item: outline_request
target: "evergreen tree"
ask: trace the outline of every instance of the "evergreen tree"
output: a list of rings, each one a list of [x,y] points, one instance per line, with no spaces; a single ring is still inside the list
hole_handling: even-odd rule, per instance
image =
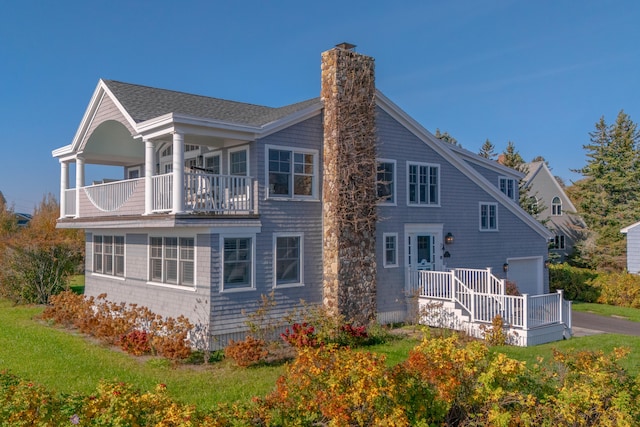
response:
[[[638,147],[640,136],[636,124],[621,110],[614,124],[607,125],[603,116],[595,126],[595,131],[590,133],[590,144],[582,146],[587,152],[587,165],[578,170],[585,178],[574,184],[571,192],[576,199],[579,212],[585,221],[591,233],[579,249],[582,260],[591,267],[622,270],[625,266],[626,246],[624,236],[618,231],[623,227],[636,222],[640,216],[640,154]]]
[[[502,154],[502,159],[501,163],[505,166],[521,171],[524,164],[524,160],[516,149],[515,145],[512,141],[508,141],[507,147]]]
[[[482,157],[483,157],[490,160],[496,160],[497,155],[494,150],[495,150],[495,146],[491,143],[489,139],[486,139],[486,140],[482,146],[478,154]]]
[[[439,129],[436,129],[435,137],[443,141],[451,144],[457,146],[461,146],[453,136],[452,136],[447,132],[441,133]]]

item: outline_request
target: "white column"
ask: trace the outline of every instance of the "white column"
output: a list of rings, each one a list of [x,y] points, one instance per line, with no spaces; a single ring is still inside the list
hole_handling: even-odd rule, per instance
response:
[[[80,217],[80,194],[81,188],[85,187],[85,163],[84,158],[78,156],[76,159],[76,195],[75,193],[76,201],[76,210],[75,217],[78,218]]]
[[[172,214],[180,213],[184,212],[184,195],[183,197],[184,187],[184,135],[178,132],[174,132],[173,137],[173,187]]]
[[[145,176],[145,215],[151,214],[153,209],[153,190],[152,181],[154,162],[154,148],[153,143],[149,140],[145,140]]]
[[[66,215],[66,191],[69,187],[69,181],[68,162],[64,161],[60,161],[60,196],[60,218],[64,218]]]

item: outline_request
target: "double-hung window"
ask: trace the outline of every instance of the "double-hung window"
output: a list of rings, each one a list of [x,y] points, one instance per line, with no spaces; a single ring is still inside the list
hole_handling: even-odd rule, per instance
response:
[[[565,236],[561,234],[562,235],[555,235],[553,249],[565,249]]]
[[[481,202],[479,206],[479,213],[480,231],[497,231],[498,229],[497,203],[483,203]]]
[[[287,235],[285,234],[276,234],[274,237],[274,270],[275,278],[274,282],[276,287],[298,285],[303,284],[302,268],[303,264],[302,247],[302,235],[298,234]]]
[[[124,236],[116,236],[94,235],[93,240],[93,272],[103,274],[119,277],[124,277]]]
[[[268,193],[269,197],[278,198],[312,198],[317,197],[317,151],[313,150],[295,149],[290,149],[282,147],[272,147],[267,147],[267,171]]]
[[[236,290],[253,289],[254,285],[253,273],[254,253],[254,238],[250,237],[222,237],[223,256],[222,265],[223,277],[222,290]]]
[[[150,280],[154,282],[187,286],[194,285],[195,239],[191,237],[150,237],[150,256],[149,260]]]
[[[384,268],[394,267],[398,267],[397,251],[398,253],[398,237],[397,233],[383,233],[383,240],[384,244],[383,255],[383,264]]]
[[[234,151],[229,150],[229,174],[237,176],[248,176],[248,150],[245,148],[234,150]]]
[[[513,179],[505,177],[499,177],[499,185],[500,191],[506,195],[506,196],[512,200],[517,201],[516,181]]]
[[[389,160],[378,160],[377,165],[377,193],[378,201],[381,203],[395,204],[395,161]]]
[[[416,205],[427,206],[431,205],[435,206],[439,205],[439,166],[435,165],[420,163],[408,163],[408,201],[409,205]]]

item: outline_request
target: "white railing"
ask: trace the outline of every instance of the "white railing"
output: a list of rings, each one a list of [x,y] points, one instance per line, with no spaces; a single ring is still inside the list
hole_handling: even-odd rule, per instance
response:
[[[172,207],[172,198],[173,190],[172,186],[173,182],[173,175],[170,173],[166,174],[152,176],[152,212],[164,212],[171,211]]]
[[[561,290],[557,293],[532,296],[527,295],[513,296],[504,294],[504,281],[493,277],[489,270],[456,269],[447,272],[433,271],[409,271],[409,290],[421,297],[443,300],[449,300],[459,304],[469,315],[471,322],[491,323],[496,316],[500,315],[506,323],[515,328],[529,329],[541,326],[562,323],[570,327],[571,319],[570,303],[565,302]],[[493,292],[481,292],[476,289],[488,289]],[[463,281],[469,280],[470,284]]]
[[[76,188],[63,190],[66,192],[65,193],[64,216],[67,217],[71,217],[75,216],[77,212],[76,203]]]
[[[185,192],[185,209],[196,212],[242,213],[248,213],[253,212],[254,204],[254,198],[252,192],[252,178],[245,176],[221,175],[185,172],[184,176]]]
[[[83,188],[88,198],[93,204],[98,209],[105,212],[114,212],[121,208],[131,196],[134,192],[137,185],[143,179],[132,179],[89,186]]]
[[[500,279],[493,275],[490,268],[484,270],[464,268],[457,268],[451,270],[454,275],[467,286],[477,292],[498,294],[503,295],[505,292],[505,283],[504,279]]]

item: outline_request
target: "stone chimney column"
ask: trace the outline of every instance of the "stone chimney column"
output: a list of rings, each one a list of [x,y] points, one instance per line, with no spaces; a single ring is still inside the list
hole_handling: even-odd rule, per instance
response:
[[[323,231],[324,235],[323,258],[323,301],[330,314],[344,316],[347,320],[361,325],[375,319],[377,313],[376,300],[376,246],[375,235],[377,218],[375,108],[374,60],[370,57],[356,53],[353,45],[343,43],[322,54],[321,95],[324,105],[323,186]]]

